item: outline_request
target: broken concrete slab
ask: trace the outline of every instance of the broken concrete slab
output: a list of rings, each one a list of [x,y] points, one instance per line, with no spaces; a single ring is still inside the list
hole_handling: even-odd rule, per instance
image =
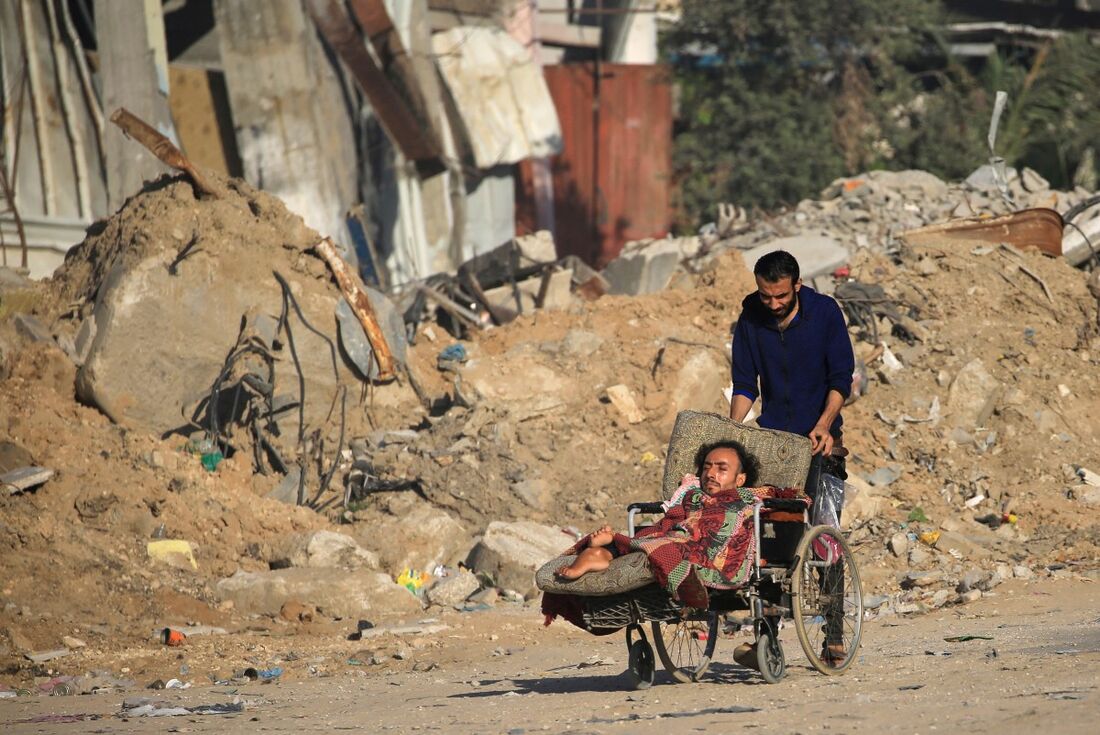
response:
[[[11,495],[18,494],[43,484],[54,476],[54,470],[42,467],[30,466],[16,469],[0,474],[0,489]]]
[[[967,363],[955,377],[950,386],[946,407],[951,424],[968,431],[984,426],[990,417],[1003,390],[1003,385],[987,371],[980,359],[974,359]]]
[[[445,607],[451,607],[462,604],[469,596],[478,591],[480,584],[476,576],[467,570],[459,569],[447,576],[439,579],[426,590],[426,597],[430,604]]]
[[[505,522],[495,521],[490,523],[483,537],[472,549],[467,559],[467,566],[477,572],[488,574],[500,588],[513,590],[525,596],[535,592],[535,573],[547,561],[557,556],[572,543],[573,537],[558,528],[529,521]]]
[[[602,272],[610,287],[609,294],[637,295],[655,293],[665,289],[682,261],[695,255],[699,250],[701,241],[696,237],[629,242],[625,245],[620,255],[609,263]]]
[[[431,569],[438,565],[448,565],[464,558],[473,543],[472,535],[463,524],[448,512],[418,497],[409,497],[403,502],[390,508],[392,515],[374,520],[369,528],[354,533],[359,543],[377,554],[381,568],[397,571],[403,569]],[[379,543],[379,539],[402,539],[402,543]]]
[[[43,322],[35,316],[30,314],[20,313],[13,316],[12,321],[18,334],[31,342],[46,343],[52,343],[54,340],[49,330]]]
[[[775,239],[742,253],[747,268],[751,272],[759,259],[770,252],[784,250],[790,253],[798,260],[801,276],[804,280],[831,273],[847,263],[849,259],[848,249],[832,238],[820,235],[804,235]]]
[[[722,393],[729,381],[729,370],[726,362],[717,351],[699,348],[684,361],[677,371],[671,383],[669,412],[673,420],[677,411],[690,409],[723,413],[728,412],[728,403]]]
[[[341,569],[291,568],[264,572],[239,571],[233,576],[219,581],[215,588],[221,599],[232,601],[235,609],[245,613],[254,613],[276,616],[286,602],[293,599],[314,606],[326,616],[356,619],[372,612],[413,612],[421,609],[420,601],[405,588],[397,584],[385,573],[362,569],[349,571]]]
[[[324,530],[313,531],[313,532],[294,534],[278,541],[275,545],[276,549],[270,560],[271,568],[301,567],[306,568],[379,569],[379,560],[377,554],[361,547],[350,535]]]
[[[485,299],[495,307],[501,307],[524,313],[529,313],[537,309],[536,301],[542,288],[544,278],[540,275],[517,282],[515,288],[510,284],[495,287],[484,291]],[[567,269],[555,271],[549,274],[547,287],[541,308],[547,310],[560,310],[568,308],[574,300],[571,294],[571,285],[574,271]],[[519,301],[517,306],[517,294]]]
[[[590,357],[605,343],[604,338],[593,332],[580,329],[571,329],[566,334],[561,343],[561,349],[567,354],[579,357]]]
[[[632,392],[627,386],[619,384],[606,388],[606,396],[614,408],[631,424],[642,423],[645,419],[645,414],[637,405]]]

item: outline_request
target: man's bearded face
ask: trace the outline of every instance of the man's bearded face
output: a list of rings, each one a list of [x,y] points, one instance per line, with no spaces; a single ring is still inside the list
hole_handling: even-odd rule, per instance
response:
[[[797,293],[801,286],[801,280],[793,283],[791,277],[785,277],[776,282],[767,282],[757,275],[756,280],[758,288],[758,295],[765,307],[779,321],[784,320],[793,310],[797,302]]]

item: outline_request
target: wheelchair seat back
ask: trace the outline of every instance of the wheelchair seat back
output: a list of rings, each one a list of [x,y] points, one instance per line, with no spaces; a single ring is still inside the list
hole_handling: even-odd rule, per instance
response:
[[[717,414],[685,410],[678,413],[669,444],[662,485],[663,498],[671,498],[684,474],[694,474],[697,469],[694,465],[696,454],[701,446],[727,440],[739,441],[756,459],[759,467],[757,485],[770,485],[783,488],[804,488],[811,461],[811,444],[807,437],[785,432],[744,425]]]

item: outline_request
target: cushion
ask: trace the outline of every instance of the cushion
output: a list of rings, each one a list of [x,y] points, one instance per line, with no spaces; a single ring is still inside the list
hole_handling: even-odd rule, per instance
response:
[[[759,476],[756,485],[770,485],[783,488],[804,488],[811,460],[811,444],[808,437],[780,431],[744,425],[717,414],[686,410],[678,413],[673,429],[666,459],[662,488],[663,498],[670,498],[679,485],[684,474],[695,474],[694,458],[701,445],[726,440],[738,440],[759,462]]]
[[[573,555],[560,556],[544,564],[536,573],[536,585],[541,591],[584,596],[601,596],[627,592],[642,587],[655,581],[648,567],[646,555],[642,552],[634,552],[617,557],[612,560],[608,569],[601,572],[590,572],[574,580],[568,581],[557,578],[554,572],[563,566],[571,563],[577,557]]]

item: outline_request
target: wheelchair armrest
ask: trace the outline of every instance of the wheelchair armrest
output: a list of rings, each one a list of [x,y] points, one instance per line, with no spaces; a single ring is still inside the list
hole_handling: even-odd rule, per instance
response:
[[[761,502],[764,508],[771,510],[781,510],[786,511],[801,512],[805,511],[807,507],[806,503],[800,500],[784,498],[764,498]]]
[[[635,510],[641,513],[664,513],[664,508],[662,502],[635,502],[627,505],[627,512]]]
[[[635,535],[635,516],[641,513],[652,514],[663,513],[665,509],[662,503],[658,502],[636,502],[628,505],[628,535],[632,537]]]

